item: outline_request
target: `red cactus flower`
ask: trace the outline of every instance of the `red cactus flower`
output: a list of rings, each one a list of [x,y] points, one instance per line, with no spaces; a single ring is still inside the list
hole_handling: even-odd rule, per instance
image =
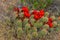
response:
[[[39,11],[35,10],[31,13],[34,15],[38,14],[38,12]]]
[[[22,9],[23,12],[27,12],[28,14],[29,11],[27,7],[23,6]]]
[[[29,18],[30,16],[30,14],[26,12],[24,12],[24,17],[25,17]]]
[[[51,24],[50,22],[49,27],[52,28],[53,26],[52,22]]]
[[[34,15],[34,19],[37,20],[39,19],[39,16],[38,15]]]
[[[52,20],[52,18],[48,18],[48,22],[47,23],[51,29],[53,27]]]
[[[48,21],[52,22],[53,21],[52,18],[48,18]]]
[[[38,13],[42,16],[44,16],[44,10],[40,10],[40,13]]]
[[[14,7],[13,10],[18,12],[19,14],[20,9],[18,7]]]

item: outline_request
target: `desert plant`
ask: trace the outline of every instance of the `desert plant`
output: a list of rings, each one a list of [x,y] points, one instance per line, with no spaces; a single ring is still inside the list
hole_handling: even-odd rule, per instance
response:
[[[27,7],[24,6],[23,8],[21,8],[21,11],[20,8],[14,9],[14,13],[16,11],[16,14],[17,16],[15,18],[16,21],[15,21],[17,26],[16,27],[18,28],[14,30],[17,30],[17,36],[18,38],[24,38],[22,37],[24,33],[25,36],[26,36],[26,40],[32,40],[33,38],[39,38],[40,39],[40,38],[44,38],[46,35],[52,32],[55,32],[55,31],[58,32],[60,27],[59,24],[60,25],[60,23],[57,20],[59,20],[59,19],[57,19],[57,17],[54,16],[54,15],[51,16],[51,15],[50,16],[48,12],[45,12],[44,10],[41,10],[39,11],[39,10],[37,11],[36,9],[35,11],[32,11],[31,15],[30,12]],[[23,16],[20,16],[21,13],[23,13]],[[29,38],[27,36],[29,36]],[[32,16],[32,15],[34,15]],[[18,18],[16,19],[16,18]],[[33,34],[31,35],[31,34]],[[20,11],[20,12],[19,12]],[[58,26],[58,27],[57,27]],[[30,39],[31,38],[31,39]]]

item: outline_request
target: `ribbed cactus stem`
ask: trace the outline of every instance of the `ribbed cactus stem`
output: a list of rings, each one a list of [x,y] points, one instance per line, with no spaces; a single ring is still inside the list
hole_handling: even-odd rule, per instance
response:
[[[33,32],[32,35],[34,38],[38,37],[38,33],[37,32]]]
[[[48,22],[48,18],[47,17],[43,17],[39,20],[42,22]]]
[[[21,35],[22,37],[23,32],[22,28],[17,28],[17,37],[20,38],[21,38]]]
[[[35,19],[30,19],[31,24],[34,25],[35,21]]]
[[[41,38],[45,36],[48,32],[46,29],[42,29],[38,34],[39,37]]]
[[[31,34],[27,34],[26,36],[26,40],[31,40],[32,38]]]
[[[22,29],[22,21],[21,20],[17,20],[17,22],[16,22],[18,27],[20,28],[21,27]]]
[[[58,24],[58,27],[60,27],[60,24]]]
[[[31,27],[29,23],[26,24],[24,29],[25,29],[26,34],[30,33],[30,30],[29,30]]]
[[[31,31],[32,29],[32,32],[37,32],[37,28],[36,27],[32,27]]]
[[[49,12],[45,12],[44,16],[47,17],[49,16]]]
[[[43,26],[43,22],[38,23],[40,22],[36,22],[35,24],[34,22],[34,27],[39,28]]]
[[[55,20],[53,23],[53,27],[57,27],[57,23],[58,24]]]
[[[49,25],[48,24],[44,24],[46,25],[43,25],[44,30],[45,29],[49,29]]]
[[[25,18],[23,21],[24,25],[26,25],[28,23],[29,19]]]
[[[51,17],[53,21],[57,18],[55,16],[51,16]]]

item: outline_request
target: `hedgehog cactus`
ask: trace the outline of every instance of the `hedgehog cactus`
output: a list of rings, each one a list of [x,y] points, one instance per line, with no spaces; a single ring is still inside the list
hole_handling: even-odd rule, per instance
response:
[[[31,34],[27,34],[26,36],[26,40],[31,40],[32,38]]]
[[[16,22],[18,27],[20,28],[21,27],[22,29],[22,22],[23,21],[19,20]]]
[[[17,28],[17,35],[18,33],[17,37],[20,38],[21,38],[22,34],[23,36],[23,32],[22,28]]]
[[[27,24],[29,19],[25,18],[23,21],[24,25],[26,25]]]
[[[51,16],[52,20],[54,21],[56,19],[55,16]]]
[[[43,23],[41,21],[40,23],[36,22],[35,24],[34,22],[34,27],[39,28],[43,26]]]
[[[48,22],[48,18],[47,17],[43,17],[39,20],[42,22]]]
[[[47,12],[45,12],[44,16],[47,17],[49,16],[49,13]]]
[[[32,35],[32,36],[36,38],[37,36],[38,38],[38,33],[37,32],[33,32]]]
[[[30,19],[31,24],[33,24],[34,26],[35,20],[36,19]]]
[[[42,29],[38,34],[39,37],[41,38],[47,34],[49,32],[45,29]]]
[[[57,27],[57,22],[55,20],[53,23],[54,28],[55,27]]]
[[[49,29],[49,25],[47,24],[46,24],[42,27],[45,29]]]
[[[37,28],[36,27],[32,27],[31,31],[33,32],[37,32]]]
[[[18,13],[16,17],[18,16],[19,18],[18,17],[16,21],[17,27],[17,32],[18,38],[20,35],[20,38],[23,33],[26,37],[26,40],[32,40],[34,38],[38,38],[36,37],[41,38],[42,38],[46,35],[51,32],[56,31],[60,29],[60,25],[59,21],[56,20],[58,20],[56,16],[55,18],[54,14],[53,16],[49,15],[49,12],[44,12],[44,10],[36,11],[38,10],[33,10],[33,12],[30,12],[27,7],[22,7],[22,9],[20,13],[19,8],[15,9],[16,13]],[[14,13],[14,15],[15,15],[15,14]]]

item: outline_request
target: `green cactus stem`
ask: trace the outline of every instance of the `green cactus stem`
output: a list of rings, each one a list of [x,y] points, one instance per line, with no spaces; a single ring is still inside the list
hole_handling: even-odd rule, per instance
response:
[[[38,23],[40,22],[36,22],[35,24],[34,22],[34,27],[39,28],[43,26],[43,23],[42,22]]]
[[[33,32],[37,32],[37,28],[36,27],[32,27],[31,30]]]
[[[51,17],[53,21],[56,20],[55,16],[51,16]]]
[[[47,17],[43,17],[39,20],[42,22],[48,22],[48,18]]]
[[[26,40],[31,40],[32,38],[31,34],[27,34],[26,36]]]
[[[48,32],[46,29],[42,29],[38,34],[39,37],[41,38],[45,36]]]
[[[23,36],[23,32],[22,28],[17,28],[17,37],[20,38],[21,38],[22,34]]]
[[[49,29],[49,25],[47,24],[46,24],[42,27],[45,29]]]
[[[45,12],[44,16],[47,17],[49,16],[49,12]]]
[[[32,35],[34,38],[38,37],[38,33],[37,32],[33,32]]]
[[[22,21],[21,20],[17,20],[17,22],[16,22],[18,27],[21,28],[22,28]]]
[[[57,23],[58,24],[55,20],[53,23],[53,27],[57,27]]]
[[[31,27],[29,23],[28,22],[25,26],[24,31],[25,29],[26,34],[30,33],[30,29]]]
[[[58,24],[58,27],[60,27],[60,24]]]
[[[30,19],[31,24],[34,25],[35,21],[35,19]]]
[[[29,19],[25,18],[23,21],[23,24],[26,25],[27,24]]]
[[[34,15],[31,15],[30,19],[33,19],[34,17]]]

